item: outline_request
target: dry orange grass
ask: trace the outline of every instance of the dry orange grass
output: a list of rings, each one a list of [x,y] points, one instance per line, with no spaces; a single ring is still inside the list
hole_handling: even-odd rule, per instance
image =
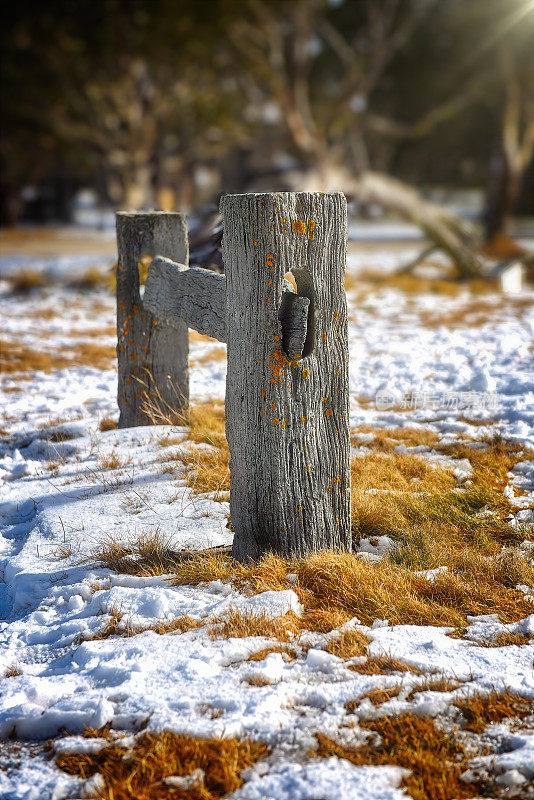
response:
[[[299,620],[293,612],[289,612],[281,616],[270,617],[265,614],[256,614],[231,607],[221,616],[211,618],[208,625],[208,633],[213,639],[222,638],[236,638],[263,637],[284,642],[292,640],[299,631]]]
[[[495,419],[486,420],[488,419],[478,419],[461,414],[458,418],[458,420],[467,424],[475,427],[479,427],[491,425],[495,424],[499,421]]]
[[[116,288],[116,279],[115,264],[109,269],[103,270],[96,267],[90,267],[81,275],[70,282],[70,287],[80,291],[90,291],[99,289],[103,289],[111,293],[115,294]]]
[[[143,575],[167,574],[180,567],[182,556],[173,550],[169,539],[157,528],[146,531],[134,540],[126,542],[121,542],[111,537],[101,542],[84,561],[124,574]]]
[[[148,626],[140,627],[137,632],[144,632],[150,629],[160,635],[168,633],[183,633],[203,627],[204,622],[191,618],[188,614],[180,617],[163,620]]]
[[[338,657],[345,659],[365,655],[370,639],[364,634],[357,629],[343,631],[332,637],[327,646],[326,651]]]
[[[498,282],[485,279],[460,280],[444,277],[425,277],[414,273],[406,274],[363,271],[356,276],[347,273],[345,280],[345,289],[354,293],[356,302],[360,304],[383,289],[395,289],[403,293],[408,299],[410,310],[417,315],[420,324],[433,328],[442,326],[451,329],[470,327],[480,327],[495,320],[496,315],[504,316],[516,315],[529,308],[531,301],[527,298],[506,296],[501,294],[497,302],[492,298],[484,299],[484,295],[499,293]],[[461,293],[465,293],[465,298],[442,311],[421,309],[417,303],[417,296],[423,294],[432,294],[450,298],[457,298]]]
[[[432,465],[421,456],[408,454],[373,451],[367,454],[353,458],[351,464],[351,475],[358,492],[373,490],[406,491],[413,494],[428,493],[454,485],[454,479],[450,472],[438,466]]]
[[[106,337],[116,336],[116,324],[92,328],[72,328],[69,333],[73,337],[91,337],[108,336]]]
[[[104,345],[96,343],[81,343],[74,346],[71,351],[73,365],[85,365],[94,367],[100,369],[109,369],[113,364],[116,359],[116,350],[115,345]]]
[[[93,641],[106,639],[115,636],[127,636],[132,635],[128,628],[127,624],[123,623],[124,617],[122,610],[117,607],[113,607],[105,611],[109,618],[102,628],[90,635],[85,635],[81,634],[76,641],[77,645],[84,641]]]
[[[532,456],[528,451],[520,449],[516,444],[492,440],[482,450],[464,442],[448,446],[433,445],[436,449],[456,458],[467,458],[474,469],[470,485],[459,488],[450,470],[431,466],[421,457],[384,452],[373,452],[352,461],[352,507],[354,536],[370,537],[387,535],[397,541],[397,549],[390,557],[396,562],[417,570],[446,566],[463,571],[469,568],[469,562],[481,565],[481,556],[498,556],[504,545],[519,544],[526,534],[511,528],[506,520],[513,508],[502,492],[508,481],[507,474],[514,464]],[[528,575],[527,561],[523,558],[523,568]]]
[[[111,725],[109,722],[100,728],[86,727],[81,734],[83,738],[91,739],[96,738],[101,738],[111,740],[113,736]]]
[[[495,291],[496,283],[484,279],[460,280],[444,275],[443,277],[425,277],[414,272],[410,273],[387,273],[378,271],[366,270],[359,273],[357,277],[357,286],[365,290],[367,294],[374,293],[383,288],[394,288],[408,295],[417,295],[430,293],[453,298],[467,290],[471,293],[478,295],[491,293]],[[354,279],[349,280],[349,285],[354,283]]]
[[[8,678],[15,677],[22,675],[22,671],[16,666],[13,665],[4,670],[3,676],[4,678]]]
[[[225,361],[227,353],[226,348],[222,347],[213,347],[205,353],[191,359],[190,362],[190,366],[200,366],[217,361]]]
[[[196,738],[165,731],[159,734],[146,733],[138,737],[131,751],[127,752],[126,759],[124,748],[112,744],[93,754],[77,753],[59,755],[56,760],[57,766],[68,774],[86,778],[98,773],[103,776],[105,786],[101,800],[216,800],[238,789],[243,783],[240,773],[269,754],[265,744],[235,738],[213,739]],[[173,782],[172,778],[189,776],[190,781]]]
[[[58,314],[57,309],[53,308],[37,308],[35,309],[31,309],[25,312],[25,316],[30,319],[34,319],[49,320],[55,318]]]
[[[237,637],[262,636],[286,643],[306,630],[329,632],[356,616],[366,625],[377,619],[388,619],[391,624],[447,625],[455,628],[459,637],[465,636],[468,615],[497,613],[503,622],[521,619],[534,611],[531,601],[514,586],[532,576],[532,564],[512,550],[495,558],[465,556],[465,563],[457,562],[457,569],[435,575],[432,582],[402,566],[388,562],[370,563],[348,553],[321,552],[298,561],[292,561],[269,554],[258,562],[245,565],[235,562],[225,549],[204,553],[176,553],[157,529],[126,545],[111,540],[99,547],[90,560],[102,566],[129,574],[172,574],[175,585],[195,585],[215,580],[226,582],[247,593],[294,588],[303,607],[301,618],[291,613],[273,619],[232,609],[221,618],[204,621],[213,637]],[[368,640],[359,630],[342,631],[328,643],[327,650],[343,659],[365,654]],[[389,671],[405,671],[411,669],[390,653],[369,657],[366,662],[350,668],[365,674],[382,674]],[[109,620],[105,629],[97,635],[134,635],[141,629],[131,630],[123,624],[121,615]],[[497,645],[524,643],[527,638],[513,634],[489,643]],[[161,624],[161,632],[180,629],[182,622],[174,620]],[[297,579],[290,584],[287,575],[296,573]]]
[[[118,427],[118,422],[114,419],[110,417],[104,417],[101,421],[99,427],[99,431],[103,432],[119,428]]]
[[[494,691],[487,695],[472,694],[464,699],[457,700],[454,705],[461,711],[464,721],[465,728],[473,732],[480,733],[491,723],[500,722],[504,719],[514,717],[524,718],[534,714],[532,703],[526,700],[519,695],[507,692]]]
[[[230,487],[229,458],[228,444],[225,435],[225,421],[224,404],[216,401],[193,404],[186,413],[180,414],[171,411],[163,412],[155,407],[147,408],[147,412],[152,416],[154,424],[162,424],[177,425],[189,427],[191,443],[206,445],[210,447],[196,447],[191,445],[175,456],[163,457],[167,464],[165,471],[172,474],[172,461],[178,461],[187,467],[186,480],[193,494],[212,494],[215,501],[227,501]],[[182,442],[181,438],[177,441],[170,437],[162,437],[159,442],[162,446]]]
[[[353,444],[358,445],[358,439],[357,434],[373,434],[373,439],[372,446],[373,450],[383,452],[392,452],[394,448],[400,444],[404,444],[408,447],[422,445],[434,447],[439,440],[439,435],[433,431],[427,428],[404,427],[402,428],[382,428],[369,425],[361,425],[356,428],[351,428],[351,438],[355,438]]]
[[[412,700],[415,694],[421,692],[430,691],[446,693],[454,691],[460,687],[461,683],[443,676],[431,676],[420,681],[414,685],[407,696],[407,700]]]
[[[71,364],[70,360],[63,355],[52,353],[37,351],[18,343],[10,341],[2,340],[0,343],[0,370],[3,374],[24,373],[30,371],[43,371],[48,372],[54,369],[62,369]]]
[[[400,685],[378,688],[371,690],[355,700],[351,700],[345,704],[345,710],[350,714],[355,713],[358,707],[364,699],[368,699],[375,707],[377,707],[397,696],[403,687]]]
[[[1,340],[0,345],[0,372],[5,374],[24,373],[35,371],[49,372],[56,369],[64,369],[69,367],[85,365],[100,369],[108,369],[112,367],[116,354],[114,346],[87,342],[63,348],[59,351],[39,351],[13,341]]]
[[[245,679],[246,683],[252,686],[263,688],[263,687],[277,685],[271,681],[263,675],[256,675],[254,676],[250,676]]]
[[[377,619],[388,619],[391,624],[427,624],[460,627],[466,622],[466,616],[485,613],[498,613],[505,622],[520,619],[533,612],[532,604],[522,592],[498,582],[495,577],[454,573],[448,572],[436,575],[432,583],[404,567],[387,562],[370,563],[351,554],[326,551],[312,555],[299,561],[288,561],[270,554],[258,562],[248,565],[237,564],[227,555],[198,555],[180,562],[174,579],[176,584],[195,584],[217,579],[232,583],[238,588],[255,593],[271,589],[288,589],[287,573],[297,573],[298,579],[294,588],[304,609],[301,625],[304,629],[331,630],[356,616],[366,625]]]
[[[190,408],[187,422],[190,429],[190,436],[193,442],[209,444],[215,447],[222,447],[226,446],[225,428],[225,416],[224,403],[217,401],[207,401],[202,403],[197,403]]]
[[[176,633],[180,634],[192,630],[200,628],[205,623],[194,619],[187,615],[175,618],[167,619],[159,621],[151,625],[144,626],[131,624],[126,618],[121,609],[113,608],[107,613],[111,616],[104,626],[93,634],[89,636],[83,636],[78,641],[92,641],[105,639],[117,636],[124,638],[129,638],[148,631],[153,631],[159,635],[163,635],[169,633]]]
[[[264,660],[270,653],[279,653],[283,655],[287,661],[292,661],[296,658],[297,654],[296,650],[286,645],[272,645],[274,646],[267,647],[253,653],[248,656],[247,660],[256,662]]]
[[[13,293],[23,295],[28,294],[32,291],[38,289],[42,289],[50,284],[50,279],[45,273],[28,269],[24,269],[11,276],[7,276],[7,279],[10,284]]]
[[[488,300],[482,300],[478,298],[474,298],[463,304],[442,312],[418,310],[417,313],[420,324],[430,328],[444,327],[450,330],[465,328],[477,328],[495,322],[496,318],[516,317],[531,307],[531,300],[526,298],[506,296],[501,296],[498,303]]]
[[[179,585],[194,585],[215,580],[231,583],[241,590],[252,593],[294,587],[304,610],[298,624],[302,630],[331,631],[356,616],[365,624],[371,624],[376,619],[388,619],[391,624],[418,624],[447,625],[459,630],[467,624],[466,615],[497,613],[503,622],[517,621],[533,611],[532,602],[514,586],[518,583],[525,583],[533,568],[529,561],[511,549],[509,558],[506,552],[494,558],[480,556],[471,558],[472,550],[457,558],[455,568],[435,575],[432,583],[401,564],[394,564],[386,559],[373,564],[350,553],[320,552],[299,561],[288,560],[269,554],[258,562],[246,565],[236,563],[227,552],[180,554],[175,552],[157,530],[141,539],[126,545],[111,541],[102,545],[92,556],[91,561],[114,570],[131,574],[174,574],[174,584]],[[289,583],[287,576],[291,573],[298,575],[295,585]],[[350,637],[346,633],[347,643],[341,642],[340,647],[349,647]]]
[[[288,642],[294,639],[300,631],[299,621],[293,611],[277,617],[270,617],[265,614],[257,614],[231,607],[221,615],[199,620],[194,619],[187,615],[179,617],[161,620],[150,625],[133,625],[121,608],[113,607],[105,612],[108,618],[104,625],[91,635],[80,637],[79,642],[107,639],[114,636],[129,638],[152,630],[159,635],[170,633],[179,634],[204,627],[211,639],[221,639],[259,637],[275,639],[281,642]],[[250,656],[249,660],[261,660],[271,652],[282,652],[296,658],[296,652],[291,648],[279,646],[267,647]]]
[[[532,640],[532,636],[525,633],[508,631],[496,635],[496,636],[479,641],[476,642],[477,646],[494,647],[517,646],[521,646],[529,644]]]
[[[71,440],[75,438],[75,434],[66,431],[58,430],[51,432],[45,436],[48,442],[57,443],[62,443]]]
[[[500,509],[506,514],[510,509],[510,505],[503,496],[497,503],[497,495],[501,495],[502,491],[508,482],[507,473],[519,462],[534,459],[534,451],[514,441],[508,441],[497,436],[491,439],[483,439],[482,441],[486,446],[482,449],[463,442],[438,446],[436,449],[445,454],[457,458],[467,458],[472,464],[474,484],[492,494],[495,511]]]
[[[324,758],[334,756],[345,759],[358,766],[371,765],[395,765],[411,771],[404,777],[401,784],[414,800],[457,800],[474,796],[477,792],[474,786],[460,780],[460,775],[467,767],[467,756],[460,744],[438,729],[433,720],[408,714],[400,716],[381,717],[372,721],[360,721],[359,726],[380,736],[379,744],[372,743],[359,748],[342,745],[321,734],[317,735],[317,756]]]
[[[162,447],[166,447],[181,444],[184,440],[184,436],[180,434],[166,434],[158,438],[157,443]],[[171,455],[171,458],[165,457],[159,460],[173,460]]]
[[[399,565],[393,565],[384,560],[374,565],[348,554],[323,553],[311,556],[297,566],[300,586],[312,594],[304,594],[303,601],[307,608],[318,607],[345,611],[347,619],[356,616],[367,625],[376,619],[388,619],[391,624],[420,624],[455,625],[455,620],[464,619],[466,614],[485,613],[473,609],[490,606],[494,610],[502,605],[509,614],[515,612],[523,616],[529,605],[522,594],[513,590],[499,590],[496,585],[494,598],[487,598],[488,585],[477,587],[474,582],[463,582],[451,575],[437,575],[433,583]]]
[[[228,501],[230,488],[229,457],[227,447],[201,448],[191,446],[180,454],[179,459],[187,468],[186,477],[187,483],[194,495],[205,494],[213,494],[213,501]]]
[[[345,609],[337,607],[331,608],[317,604],[306,608],[302,620],[302,625],[303,629],[322,633],[328,633],[344,624],[348,619],[347,614]]]
[[[100,457],[99,461],[99,465],[101,469],[117,469],[131,463],[131,459],[122,459],[118,452],[115,449],[105,456]]]
[[[108,256],[114,250],[114,242],[111,236],[100,236],[96,237],[92,234],[69,236],[61,229],[38,226],[24,227],[22,228],[1,228],[0,233],[0,244],[4,255],[15,255],[45,257],[55,257],[62,255],[97,253]]]
[[[382,653],[374,655],[368,657],[367,661],[361,664],[350,665],[349,669],[360,674],[371,675],[378,675],[402,672],[409,672],[413,674],[421,674],[418,668],[411,666],[396,658],[390,653]]]

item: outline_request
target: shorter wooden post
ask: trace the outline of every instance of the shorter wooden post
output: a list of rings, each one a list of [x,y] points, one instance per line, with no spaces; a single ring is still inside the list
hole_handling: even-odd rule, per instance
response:
[[[163,415],[181,411],[188,407],[189,397],[188,353],[188,329],[186,323],[179,320],[170,325],[165,321],[157,320],[144,305],[140,293],[139,262],[143,254],[164,256],[187,266],[188,261],[188,244],[186,219],[184,214],[171,212],[121,212],[116,215],[118,253],[117,276],[117,335],[119,428],[151,424],[154,418],[148,411],[159,409]]]

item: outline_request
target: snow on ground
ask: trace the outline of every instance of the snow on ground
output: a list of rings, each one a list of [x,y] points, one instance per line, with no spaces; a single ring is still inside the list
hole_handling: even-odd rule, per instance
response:
[[[160,438],[172,434],[176,454],[187,438],[186,429],[160,427],[99,431],[100,421],[116,415],[116,371],[86,365],[2,377],[0,392],[4,441],[0,446],[0,673],[10,668],[21,674],[0,680],[0,737],[40,739],[111,723],[124,731],[169,729],[196,735],[252,736],[268,742],[277,756],[250,769],[234,800],[333,798],[399,799],[406,796],[399,786],[403,771],[393,767],[357,767],[336,758],[304,762],[295,754],[311,749],[317,730],[335,737],[348,722],[344,704],[397,679],[349,671],[350,663],[324,651],[330,635],[309,634],[308,648],[293,662],[274,652],[261,661],[247,662],[248,656],[269,644],[264,638],[212,639],[204,626],[176,636],[147,630],[132,637],[86,641],[119,609],[125,624],[144,627],[185,614],[202,621],[233,607],[273,616],[301,609],[289,582],[286,590],[248,597],[219,582],[193,588],[173,586],[165,577],[143,578],[118,575],[82,561],[100,541],[135,539],[158,528],[172,548],[200,548],[231,543],[231,532],[226,528],[227,504],[192,495],[178,467],[171,478],[162,468]],[[413,297],[389,286],[358,300],[358,272],[381,265],[389,270],[411,258],[409,250],[353,252],[348,260],[354,288],[349,292],[351,424],[396,427],[419,425],[435,430],[446,442],[463,433],[475,438],[496,432],[534,445],[534,376],[532,350],[534,292],[525,291],[520,301],[491,295],[480,299],[495,306],[482,324],[428,325],[421,320],[455,313],[478,300],[467,291],[453,297],[430,293]],[[465,640],[446,637],[447,629],[419,626],[389,626],[386,620],[360,629],[371,638],[370,653],[391,652],[413,667],[441,673],[464,682],[461,691],[505,686],[534,701],[533,645],[487,648],[476,641],[503,631],[534,632],[534,617],[506,627],[494,618],[473,618]],[[103,291],[74,292],[60,283],[23,297],[10,295],[8,283],[0,282],[2,338],[48,354],[92,342],[113,346],[114,299]],[[54,800],[80,791],[80,781],[59,773],[45,756],[24,751],[0,775],[0,796],[10,800]],[[226,362],[204,358],[220,344],[191,339],[191,399],[224,398]],[[502,735],[508,743],[497,764],[510,781],[534,776],[532,733],[509,734],[504,725]],[[419,691],[409,700],[410,674],[401,693],[389,701],[392,711],[450,716],[451,693]],[[103,258],[79,256],[29,264],[61,278],[101,263]],[[530,493],[534,487],[534,465],[528,462],[515,467],[510,484]],[[391,542],[362,540],[361,549],[371,558],[380,558]],[[516,523],[532,521],[528,495],[519,496]],[[445,458],[428,447],[406,448],[436,462]],[[363,720],[378,713],[367,699],[359,707]],[[15,270],[12,258],[0,265],[2,274]],[[264,678],[265,686],[249,685],[249,678]],[[454,463],[466,478],[470,465]]]

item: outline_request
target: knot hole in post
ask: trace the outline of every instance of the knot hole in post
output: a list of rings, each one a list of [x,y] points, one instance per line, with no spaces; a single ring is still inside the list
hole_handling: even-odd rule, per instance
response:
[[[315,292],[312,274],[306,268],[296,268],[284,276],[285,283],[287,288],[283,291],[278,316],[282,330],[282,347],[285,354],[290,360],[299,360],[311,354],[314,348],[315,328]]]
[[[144,252],[140,257],[138,263],[139,278],[139,282],[140,286],[144,286],[146,282],[149,267],[154,257],[154,255],[148,252]]]

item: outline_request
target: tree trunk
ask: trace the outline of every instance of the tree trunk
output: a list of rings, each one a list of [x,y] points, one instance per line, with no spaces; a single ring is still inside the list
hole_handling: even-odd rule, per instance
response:
[[[139,259],[145,254],[165,256],[183,264],[188,262],[187,224],[184,214],[164,212],[132,213],[121,212],[116,215],[118,251],[117,280],[117,330],[119,428],[152,424],[155,418],[169,416],[187,409],[189,398],[188,352],[188,328],[183,321],[171,325],[157,321],[144,306],[140,296]]]
[[[487,244],[494,242],[499,237],[507,236],[510,217],[515,209],[519,195],[521,180],[521,175],[514,171],[502,147],[499,152],[494,155],[491,161],[485,212],[484,216],[485,240]]]
[[[422,199],[414,189],[391,177],[381,173],[367,172],[360,179],[354,182],[353,196],[358,202],[369,204],[375,203],[417,225],[437,248],[445,252],[450,259],[460,277],[464,278],[480,276],[483,270],[483,262],[476,250],[474,242],[474,234],[463,220],[439,206]]]
[[[223,216],[223,255],[227,284],[227,320],[228,366],[226,392],[226,431],[231,457],[231,517],[234,533],[233,556],[240,560],[256,559],[267,551],[293,557],[326,548],[351,549],[349,405],[347,311],[344,278],[346,258],[346,199],[341,193],[271,193],[225,196],[220,203]],[[310,299],[303,359],[297,360],[283,352],[282,327],[279,317],[285,274],[294,269],[298,292]]]

